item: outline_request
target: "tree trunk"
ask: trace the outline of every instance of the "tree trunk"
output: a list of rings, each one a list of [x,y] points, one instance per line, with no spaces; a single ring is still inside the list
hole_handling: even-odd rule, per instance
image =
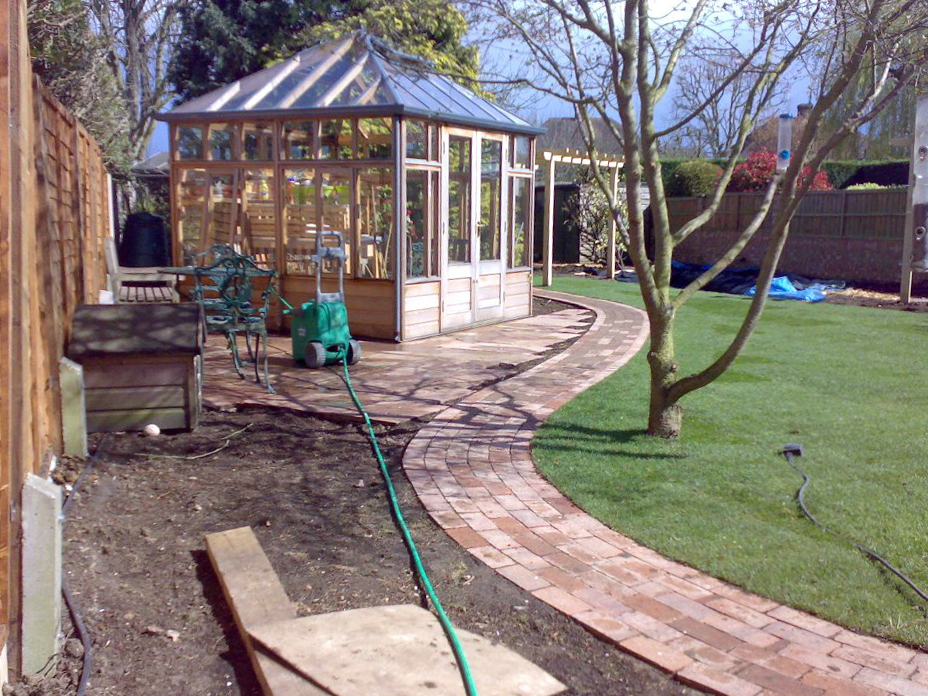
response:
[[[651,343],[648,359],[651,374],[650,385],[650,399],[648,429],[649,435],[670,439],[679,437],[682,425],[682,408],[677,404],[677,399],[670,396],[670,387],[675,383],[678,366],[676,362],[673,340],[673,310],[669,309],[657,317],[651,319]]]

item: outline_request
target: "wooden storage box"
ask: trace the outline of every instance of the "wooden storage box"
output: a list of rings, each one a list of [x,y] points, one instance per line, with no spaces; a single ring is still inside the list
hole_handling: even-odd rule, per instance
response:
[[[200,309],[196,303],[181,304],[107,305],[83,305],[76,310],[67,356],[84,367],[87,432],[139,430],[151,422],[164,430],[196,428],[201,409],[201,351]]]

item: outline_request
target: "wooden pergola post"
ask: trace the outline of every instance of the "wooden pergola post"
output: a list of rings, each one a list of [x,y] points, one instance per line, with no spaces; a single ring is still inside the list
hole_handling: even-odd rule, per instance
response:
[[[616,271],[616,264],[615,260],[616,252],[616,243],[617,225],[614,215],[610,225],[610,229],[607,252],[607,267],[609,279],[614,279]],[[611,189],[613,200],[615,199],[617,192],[619,179],[620,167],[615,167],[611,169]]]
[[[543,246],[543,273],[542,286],[550,286],[553,281],[553,240],[556,163],[590,166],[594,160],[583,153],[567,149],[543,151],[540,164],[545,167],[545,188]],[[614,196],[617,189],[620,171],[624,163],[620,160],[596,159],[597,165],[601,168],[609,169],[611,173],[611,184]],[[616,224],[613,219],[609,234],[607,267],[611,278],[615,275]]]
[[[554,192],[556,160],[546,158],[544,215],[543,242],[543,278],[542,285],[546,287],[551,286],[553,281],[553,237],[554,215]]]

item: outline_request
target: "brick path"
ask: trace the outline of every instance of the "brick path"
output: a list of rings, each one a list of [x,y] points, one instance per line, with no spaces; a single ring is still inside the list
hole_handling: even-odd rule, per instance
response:
[[[735,696],[797,695],[802,696],[928,696],[928,654],[855,633],[741,590],[660,555],[611,530],[577,508],[534,470],[529,445],[539,423],[566,401],[619,368],[642,347],[647,337],[646,319],[640,311],[608,302],[544,292],[543,296],[571,301],[596,311],[597,317],[589,332],[565,352],[527,372],[474,393],[438,415],[412,440],[404,457],[404,468],[431,517],[476,557],[542,601],[573,617],[596,635],[669,672],[684,683],[717,693]]]

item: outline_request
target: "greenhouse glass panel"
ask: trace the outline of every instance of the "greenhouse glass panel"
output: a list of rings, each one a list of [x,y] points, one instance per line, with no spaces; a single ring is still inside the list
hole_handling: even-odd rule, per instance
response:
[[[184,169],[179,171],[178,196],[178,231],[182,260],[183,265],[193,265],[200,250],[201,231],[206,198],[206,172],[201,169]]]
[[[315,140],[316,121],[300,121],[298,122],[284,122],[281,129],[282,159],[299,160],[314,159],[316,155],[314,146]]]
[[[298,275],[313,275],[315,270],[310,258],[316,252],[316,234],[318,227],[317,213],[316,176],[314,169],[301,168],[299,169],[286,169],[284,173],[286,180],[284,198],[285,241],[287,273]]]
[[[391,251],[394,229],[395,194],[393,169],[384,167],[359,168],[358,181],[360,190],[359,203],[359,244],[358,277],[367,278],[385,279],[393,277],[393,255]]]
[[[244,159],[251,161],[268,161],[273,160],[273,144],[274,132],[272,124],[266,123],[246,123],[242,125]]]
[[[176,130],[176,137],[177,141],[176,148],[178,159],[183,160],[200,160],[204,158],[203,153],[203,135],[204,129],[200,126],[193,126],[179,125]]]
[[[500,222],[501,202],[501,187],[502,143],[494,140],[483,140],[481,145],[480,216],[479,225],[480,249],[480,260],[499,260],[501,256],[500,244],[501,228]]]
[[[358,120],[358,159],[384,159],[393,160],[393,120],[386,118],[368,118]]]
[[[449,231],[448,258],[449,263],[471,263],[471,244],[470,240],[471,220],[471,139],[466,137],[449,136],[449,188],[448,192],[449,208],[448,233]]]

